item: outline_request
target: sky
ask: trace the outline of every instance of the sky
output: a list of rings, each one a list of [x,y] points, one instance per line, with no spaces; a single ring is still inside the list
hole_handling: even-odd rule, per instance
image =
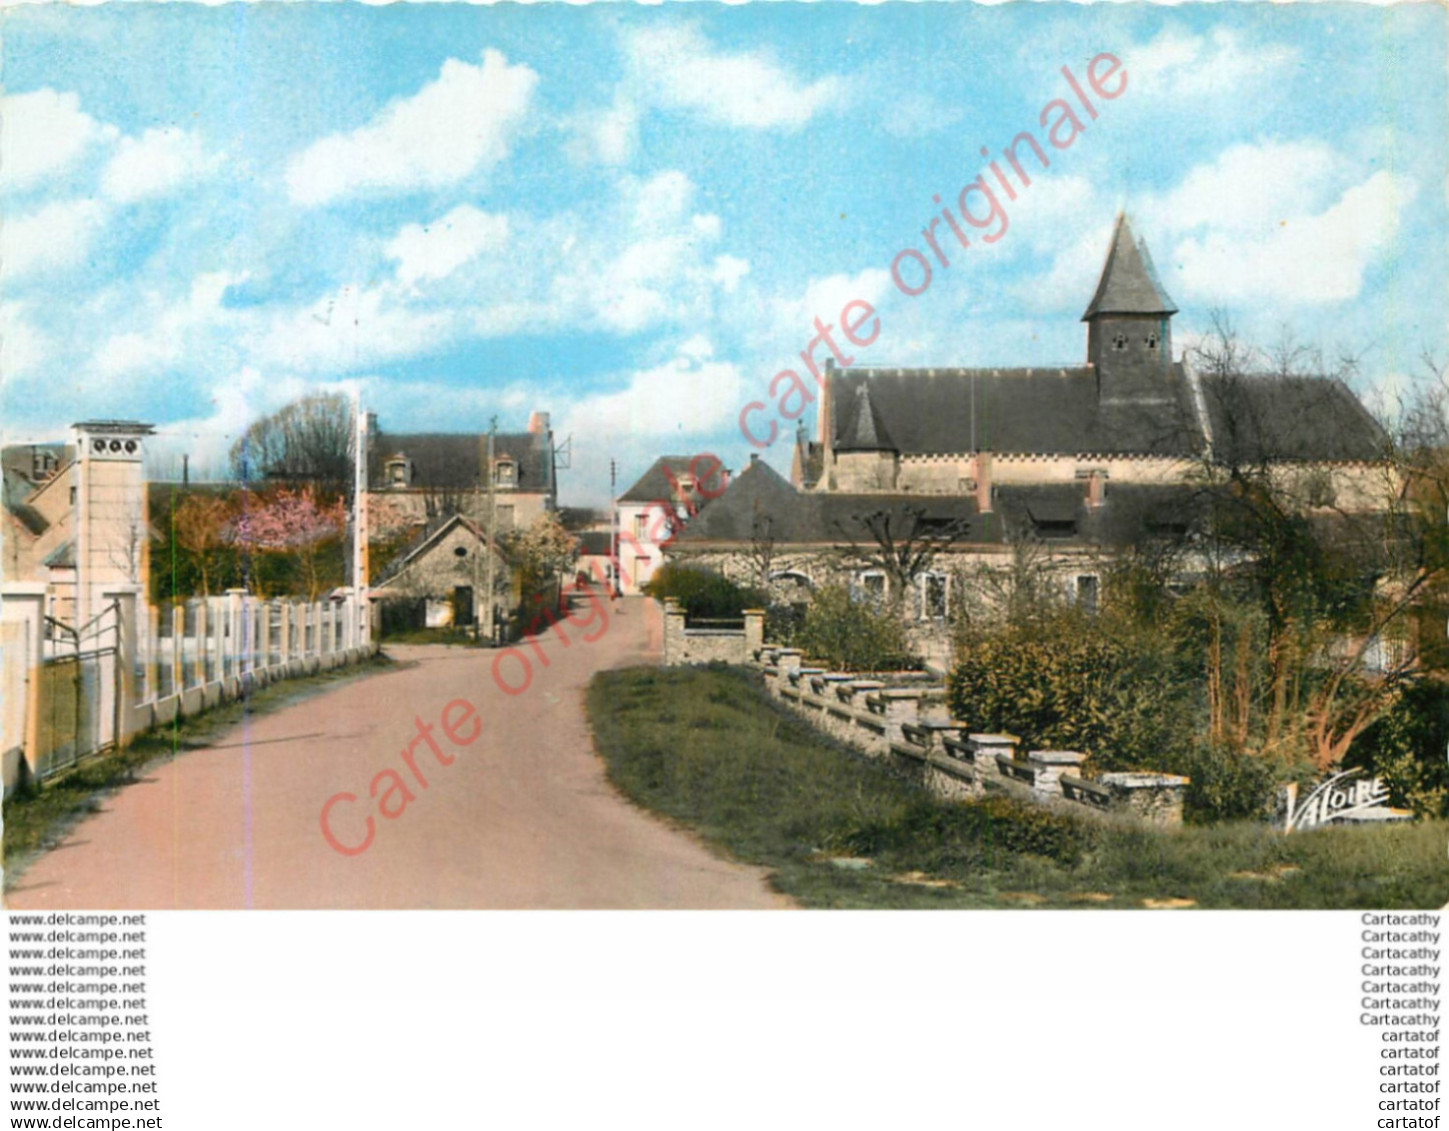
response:
[[[740,410],[756,401],[755,431],[780,426],[763,458],[787,472],[796,423],[779,415],[770,380],[855,298],[876,309],[879,334],[849,354],[858,365],[1081,365],[1088,304],[1119,209],[1129,213],[1179,311],[1172,325],[1179,348],[1223,311],[1248,342],[1298,341],[1363,357],[1358,391],[1369,398],[1421,378],[1424,353],[1449,361],[1449,166],[1446,162],[1446,8],[1430,4],[1057,5],[701,3],[660,6],[48,5],[4,9],[0,160],[0,414],[7,441],[59,438],[74,420],[121,417],[155,423],[153,467],[164,476],[186,452],[200,474],[224,474],[227,448],[250,421],[313,389],[355,389],[386,431],[522,430],[531,410],[547,411],[573,458],[559,481],[564,504],[607,500],[611,459],[624,489],[659,454],[713,453],[739,469],[754,449],[739,432]],[[993,161],[1013,178],[1001,152],[1025,129],[1045,147],[1048,169],[1020,147],[1031,183],[995,193],[1007,224],[932,230],[948,266],[929,256],[925,231]],[[1116,97],[1093,96],[1087,67],[1104,52],[1120,61]],[[1066,99],[1082,128],[1047,136]],[[1093,119],[1071,92],[1064,66],[1093,103]],[[979,191],[965,200],[980,218],[989,209]]]

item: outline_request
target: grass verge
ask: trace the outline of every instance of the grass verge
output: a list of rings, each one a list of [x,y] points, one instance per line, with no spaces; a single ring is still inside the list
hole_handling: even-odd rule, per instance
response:
[[[614,785],[635,802],[687,826],[740,860],[773,868],[775,886],[810,907],[869,908],[992,907],[1439,908],[1449,901],[1449,871],[1443,860],[1449,821],[1367,829],[1328,828],[1286,837],[1257,822],[1166,831],[1078,820],[1000,797],[964,804],[943,801],[882,763],[833,743],[770,701],[751,673],[721,668],[637,669],[600,672],[589,687],[588,710],[599,750]]]
[[[3,857],[7,886],[35,856],[57,844],[77,821],[98,809],[104,794],[131,783],[147,765],[175,757],[188,750],[206,748],[245,717],[270,713],[349,682],[395,666],[393,661],[380,652],[358,665],[335,668],[312,676],[273,683],[243,698],[139,736],[128,747],[84,761],[71,771],[38,785],[32,784],[6,798],[3,805]]]

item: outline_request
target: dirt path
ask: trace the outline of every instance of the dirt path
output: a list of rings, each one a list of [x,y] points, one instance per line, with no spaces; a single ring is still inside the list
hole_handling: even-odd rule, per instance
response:
[[[660,628],[654,603],[627,599],[608,615],[607,630],[586,611],[537,646],[525,645],[499,662],[501,678],[520,690],[510,696],[494,679],[495,652],[436,646],[394,647],[388,653],[410,664],[243,724],[213,745],[152,769],[142,781],[119,792],[27,870],[5,899],[12,908],[765,908],[789,905],[766,886],[763,871],[718,859],[692,838],[629,805],[608,786],[587,731],[582,695],[593,671],[657,658]],[[339,794],[328,821],[336,841],[355,856],[331,848],[323,835],[322,807]],[[476,707],[477,721],[460,706],[443,713],[457,699]],[[403,754],[411,742],[416,775]],[[419,738],[418,722],[433,729]]]

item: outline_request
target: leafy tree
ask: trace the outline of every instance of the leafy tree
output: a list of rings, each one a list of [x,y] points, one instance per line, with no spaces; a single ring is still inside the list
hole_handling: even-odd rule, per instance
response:
[[[510,535],[504,541],[505,550],[521,575],[524,594],[538,594],[555,580],[563,576],[572,566],[578,555],[578,537],[567,530],[557,513],[550,512],[541,516],[526,528]]]
[[[846,586],[828,584],[815,592],[795,636],[794,644],[811,658],[838,669],[859,672],[897,671],[920,667],[920,661],[911,647],[903,620],[894,609],[878,609],[870,602],[855,598]]]
[[[1198,596],[1214,736],[1290,756],[1303,749],[1323,771],[1341,763],[1353,742],[1420,676],[1420,657],[1410,643],[1417,609],[1444,579],[1449,561],[1442,538],[1442,514],[1429,514],[1408,485],[1444,460],[1433,455],[1446,449],[1443,406],[1420,407],[1400,417],[1420,430],[1385,429],[1374,499],[1336,500],[1331,477],[1284,463],[1276,454],[1278,430],[1293,423],[1254,417],[1242,392],[1247,381],[1290,380],[1333,396],[1332,378],[1347,381],[1356,371],[1357,359],[1345,355],[1332,362],[1287,340],[1267,352],[1247,348],[1219,315],[1212,332],[1192,349],[1193,363],[1212,380],[1204,383],[1216,423],[1213,449],[1204,459],[1200,479],[1209,501],[1205,578]]]
[[[299,564],[308,599],[315,601],[322,587],[322,557],[325,545],[343,536],[347,524],[346,508],[341,498],[328,503],[321,502],[312,487],[298,489],[280,488],[269,494],[249,494],[238,509],[226,531],[227,541],[240,548],[288,555]]]
[[[212,582],[225,560],[228,544],[227,534],[235,516],[235,505],[232,499],[212,494],[188,494],[176,508],[172,519],[176,546],[187,554],[195,571],[201,597],[209,596]]]

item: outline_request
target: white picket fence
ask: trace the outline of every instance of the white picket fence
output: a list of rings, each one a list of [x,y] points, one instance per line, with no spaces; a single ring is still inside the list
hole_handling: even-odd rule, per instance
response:
[[[46,617],[43,586],[6,584],[0,598],[0,681],[4,782],[7,791],[22,780],[44,778],[151,727],[196,714],[276,680],[306,675],[360,660],[376,650],[367,606],[354,594],[318,602],[261,599],[240,591],[159,608],[142,605],[136,592],[120,589],[106,594],[106,606],[87,625],[72,628]]]

